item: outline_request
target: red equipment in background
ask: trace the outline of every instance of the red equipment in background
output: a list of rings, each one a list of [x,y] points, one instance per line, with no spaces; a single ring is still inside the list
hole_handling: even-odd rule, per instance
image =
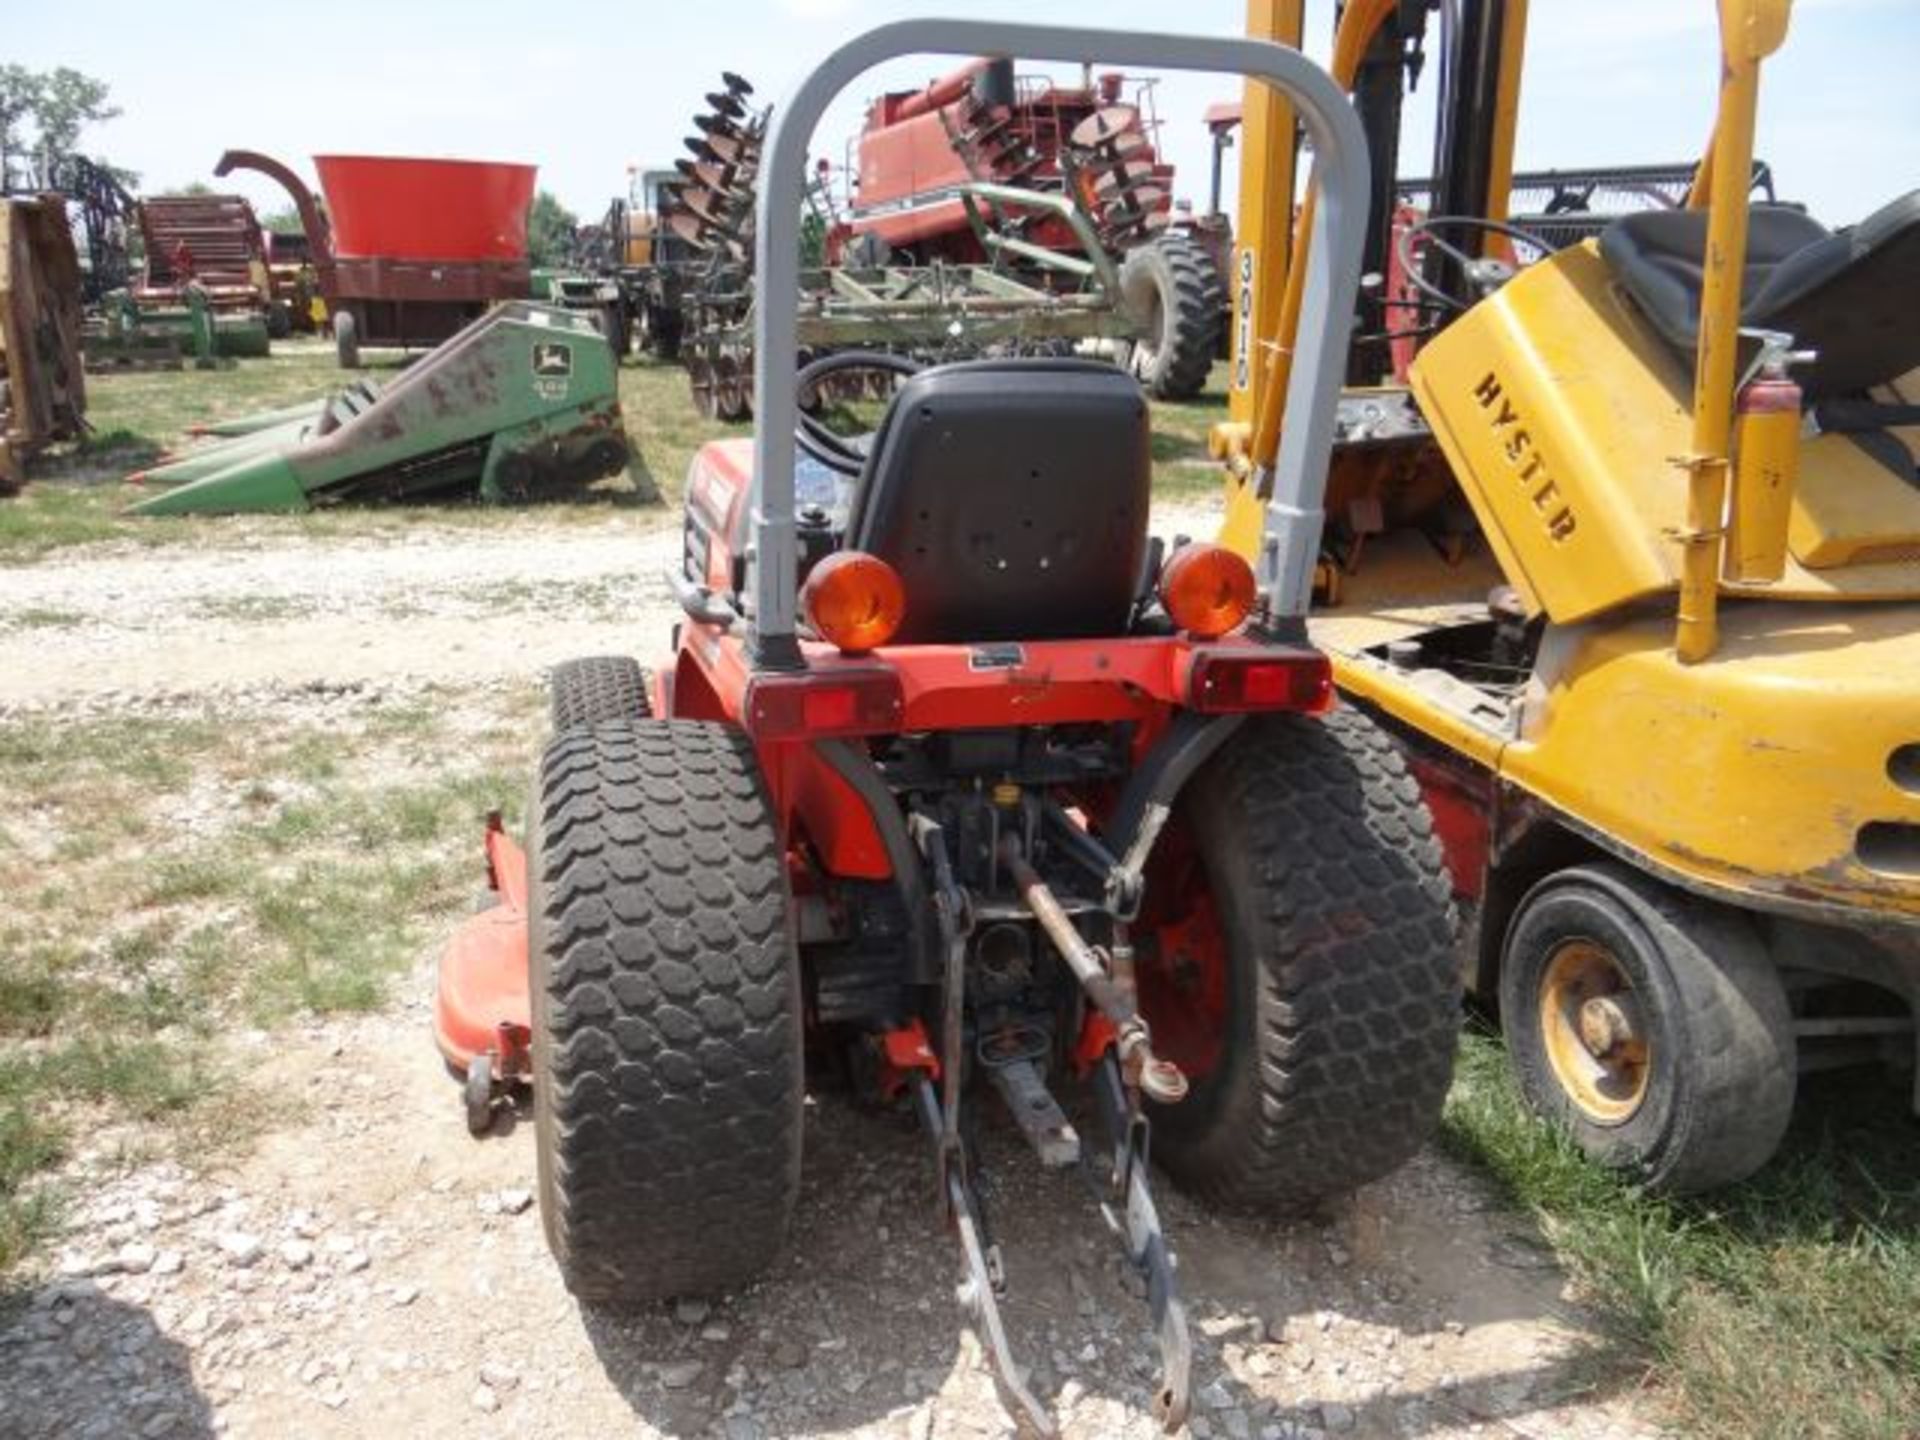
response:
[[[235,150],[222,155],[215,174],[253,168],[284,186],[302,218],[321,297],[331,316],[341,365],[357,367],[361,344],[407,347],[438,345],[499,300],[525,297],[531,288],[525,224],[537,170],[531,165],[477,161],[333,155],[315,157],[326,202],[324,214],[307,185],[285,164],[257,152]]]
[[[974,235],[960,196],[963,185],[985,182],[1056,191],[1073,185],[1111,250],[1121,251],[1167,228],[1173,171],[1155,152],[1150,82],[1137,82],[1131,100],[1123,98],[1127,77],[1109,72],[1078,86],[1062,85],[1042,76],[1015,76],[1011,61],[981,58],[919,90],[883,94],[871,103],[858,141],[857,185],[848,222],[830,242],[830,259],[859,237],[870,235],[921,263],[939,259],[971,264],[988,258]],[[1043,217],[1022,238],[1060,250],[1078,250],[1069,228],[1055,217]]]
[[[533,198],[536,168],[531,165],[474,161],[316,154],[314,161],[326,199],[334,253],[340,259],[404,256],[416,259],[523,262],[527,256],[527,212]]]
[[[268,311],[273,301],[263,231],[248,201],[240,195],[162,195],[140,200],[138,210],[145,255],[144,271],[133,289],[136,302],[145,305],[176,305],[184,303],[185,287],[197,284],[215,311]]]

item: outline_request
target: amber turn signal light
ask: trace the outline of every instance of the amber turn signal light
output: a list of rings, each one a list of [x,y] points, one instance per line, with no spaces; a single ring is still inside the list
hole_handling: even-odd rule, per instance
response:
[[[1233,550],[1209,543],[1192,543],[1177,549],[1162,570],[1159,587],[1160,598],[1169,616],[1178,628],[1202,639],[1218,638],[1239,626],[1251,614],[1256,598],[1256,579],[1248,562]]]
[[[860,551],[840,551],[826,557],[813,568],[801,592],[802,610],[818,636],[847,653],[862,653],[885,645],[896,633],[905,615],[904,585],[896,571],[883,560]]]

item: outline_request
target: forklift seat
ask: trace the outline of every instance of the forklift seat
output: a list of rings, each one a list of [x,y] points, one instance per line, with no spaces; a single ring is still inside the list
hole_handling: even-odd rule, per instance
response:
[[[851,499],[845,545],[886,559],[905,583],[906,614],[895,644],[1117,637],[1126,633],[1148,544],[1150,475],[1149,414],[1144,395],[1134,377],[1111,365],[1083,359],[980,360],[930,368],[902,381],[876,433]]]
[[[1757,205],[1751,209],[1740,324],[1793,334],[1797,348],[1817,351],[1817,359],[1794,372],[1809,401],[1856,394],[1920,367],[1920,189],[1887,204],[1856,225],[1834,233],[1803,213],[1783,206]],[[1659,210],[1623,215],[1601,234],[1600,249],[1615,275],[1665,340],[1690,354],[1697,344],[1707,220],[1705,211]]]

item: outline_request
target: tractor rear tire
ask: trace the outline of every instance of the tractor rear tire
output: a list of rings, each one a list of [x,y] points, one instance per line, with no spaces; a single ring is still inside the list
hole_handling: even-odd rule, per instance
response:
[[[1589,1156],[1652,1189],[1672,1194],[1696,1193],[1747,1178],[1773,1155],[1791,1119],[1797,1084],[1796,1043],[1787,993],[1766,948],[1745,916],[1729,908],[1691,897],[1623,864],[1602,862],[1560,871],[1537,883],[1522,901],[1507,931],[1500,980],[1501,1013],[1512,1070],[1530,1106],[1564,1128]],[[1615,1044],[1595,1058],[1585,1047],[1581,997],[1589,990],[1618,1006],[1617,991],[1630,996],[1635,1063],[1622,1069]],[[1578,967],[1597,972],[1606,982],[1570,991]]]
[[[1130,369],[1155,399],[1186,400],[1201,394],[1217,354],[1225,301],[1223,283],[1207,250],[1189,237],[1175,231],[1129,252],[1120,269],[1121,300],[1146,329],[1134,345]]]
[[[643,720],[559,734],[543,755],[529,832],[533,1098],[540,1202],[546,1236],[569,1290],[588,1304],[630,1306],[726,1291],[748,1281],[773,1260],[799,1188],[803,1097],[801,996],[783,850],[751,745],[729,727],[699,722]]]
[[[610,721],[633,721],[649,717],[651,713],[646,674],[636,661],[626,656],[591,656],[564,661],[554,667],[549,682],[551,730],[556,735]]]
[[[1152,1109],[1155,1156],[1178,1184],[1224,1209],[1298,1213],[1389,1173],[1413,1156],[1435,1131],[1451,1078],[1461,1014],[1456,926],[1447,871],[1418,785],[1389,735],[1354,710],[1319,717],[1287,716],[1249,720],[1185,786],[1149,871],[1146,913],[1137,929],[1141,1005],[1159,1053],[1188,1067],[1191,1089],[1185,1100]]]

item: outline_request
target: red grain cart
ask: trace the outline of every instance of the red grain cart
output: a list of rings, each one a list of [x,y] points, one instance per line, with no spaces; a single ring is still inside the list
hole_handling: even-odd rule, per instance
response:
[[[341,365],[358,366],[360,345],[418,347],[440,344],[498,300],[527,297],[530,284],[526,223],[534,189],[536,167],[509,163],[393,157],[323,155],[314,157],[325,201],[324,212],[307,185],[287,165],[257,152],[229,151],[221,158],[215,174],[253,168],[284,186],[301,216],[321,297],[330,312]]]

